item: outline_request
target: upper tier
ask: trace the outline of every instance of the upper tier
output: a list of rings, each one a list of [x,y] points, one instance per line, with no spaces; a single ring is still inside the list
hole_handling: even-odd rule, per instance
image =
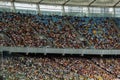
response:
[[[47,46],[57,48],[86,48],[105,49],[120,49],[120,34],[118,34],[119,28],[116,28],[116,25],[118,25],[116,21],[119,21],[120,19],[116,18],[102,17],[77,17],[67,16],[63,16],[51,15],[53,16],[41,15],[26,14],[18,13],[6,13],[0,12],[0,34],[5,35],[0,37],[0,45],[3,46],[15,46],[28,47],[26,46],[33,47],[43,47]],[[9,38],[7,38],[3,36],[7,36]],[[8,41],[6,40],[11,39]]]

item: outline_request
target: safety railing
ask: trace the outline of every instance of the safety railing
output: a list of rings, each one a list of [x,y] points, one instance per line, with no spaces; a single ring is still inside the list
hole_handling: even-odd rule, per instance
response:
[[[0,48],[0,52],[7,51],[13,53],[11,52],[18,53],[40,53],[44,54],[42,53],[47,54],[51,54],[49,53],[58,54],[82,54],[80,55],[84,54],[82,55],[86,54],[90,54],[97,55],[95,54],[100,55],[120,55],[120,50],[112,50],[98,49],[78,49],[64,48],[66,49],[60,48],[49,48],[45,47],[41,48],[27,47],[5,47],[1,46]]]

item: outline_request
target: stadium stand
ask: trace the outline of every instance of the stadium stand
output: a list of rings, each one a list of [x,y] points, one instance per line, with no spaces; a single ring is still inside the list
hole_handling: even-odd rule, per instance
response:
[[[110,58],[90,57],[83,57],[77,56],[79,57],[71,56],[60,56],[50,55],[46,56],[42,55],[34,55],[36,56],[30,55],[32,54],[26,56],[24,55],[15,54],[11,55],[11,53],[8,57],[8,55],[4,57],[3,62],[3,76],[9,80],[113,80],[120,74],[119,70],[120,62],[120,58]]]
[[[49,46],[57,48],[86,48],[105,49],[120,49],[120,40],[119,35],[116,29],[111,22],[111,19],[113,18],[103,17],[99,18],[95,17],[80,17],[64,16],[60,16],[54,15],[50,16],[40,15],[27,14],[19,13],[11,13],[5,12],[7,13],[1,12],[0,15],[1,19],[0,26],[0,31],[4,31],[7,35],[8,33],[10,37],[14,42],[16,46],[27,47],[27,46],[32,47],[40,47]],[[87,41],[79,39],[76,33],[77,30],[79,32],[79,36],[80,35],[87,40]],[[70,24],[76,29],[76,31],[73,30],[67,22],[65,21],[69,20]],[[41,35],[46,37],[47,39],[42,38]],[[51,44],[49,43],[50,41],[51,43]],[[1,42],[0,44],[2,44]]]
[[[82,36],[86,36],[85,37],[89,42],[92,47],[98,49],[114,49],[118,47],[120,42],[119,36],[117,31],[111,21],[112,18],[104,17],[98,18],[100,17],[91,17],[93,18],[89,17],[91,18],[87,17],[79,18],[80,17],[76,17],[72,19],[70,19],[70,23],[73,24],[73,25],[77,31],[80,31],[78,32],[84,35]]]
[[[3,17],[1,21],[1,27],[0,25],[1,31],[4,31],[5,33],[10,35],[11,39],[13,39],[13,40],[17,47],[18,46],[22,46],[20,47],[25,46],[23,47],[28,46],[30,46],[35,47],[33,46],[37,47],[44,46],[47,44],[46,40],[41,40],[37,34],[35,32],[30,26],[28,20],[30,16],[28,14],[28,18],[26,13],[26,16],[25,14],[21,14],[17,13],[19,14],[11,13],[5,13],[1,14],[1,17]]]
[[[0,80],[120,80],[120,17],[120,0],[0,0]]]

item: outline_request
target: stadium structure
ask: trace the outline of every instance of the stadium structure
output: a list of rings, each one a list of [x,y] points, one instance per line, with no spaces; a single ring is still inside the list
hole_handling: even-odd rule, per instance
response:
[[[120,80],[120,0],[0,0],[0,80]]]

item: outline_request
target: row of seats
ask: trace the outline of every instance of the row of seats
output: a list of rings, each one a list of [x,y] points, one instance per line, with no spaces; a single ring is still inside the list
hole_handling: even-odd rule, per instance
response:
[[[34,80],[32,79],[37,80],[113,80],[118,77],[115,75],[119,75],[120,73],[120,67],[119,69],[120,63],[120,58],[114,59],[116,58],[109,59],[97,58],[90,58],[90,59],[82,57],[81,58],[79,57],[56,57],[50,56],[52,57],[42,56],[32,57],[24,56],[20,56],[16,55],[18,56],[4,57],[3,62],[2,74],[4,78],[5,78],[8,80]],[[94,59],[94,63],[93,61]],[[96,63],[98,64],[95,64]]]
[[[111,21],[111,18],[107,18],[101,17],[102,18],[92,17],[80,17],[64,16],[60,16],[54,15],[50,16],[46,15],[36,15],[30,14],[14,13],[0,12],[0,31],[4,31],[5,33],[10,35],[10,37],[14,42],[16,46],[27,47],[27,46],[32,47],[41,47],[48,46],[58,48],[86,48],[105,49],[120,49],[120,36],[117,31],[114,27],[113,23],[109,22]],[[84,38],[83,40],[78,37],[78,35],[83,37]],[[71,27],[72,25],[75,29],[74,31]],[[70,25],[66,22],[68,21],[70,24]],[[3,45],[3,43],[0,43],[0,45]],[[79,32],[79,34],[76,33]]]

